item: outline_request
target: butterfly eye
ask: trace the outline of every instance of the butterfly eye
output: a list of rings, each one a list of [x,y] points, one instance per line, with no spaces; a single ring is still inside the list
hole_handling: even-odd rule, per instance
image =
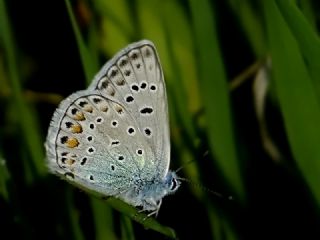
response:
[[[178,184],[176,179],[174,178],[172,178],[170,186],[170,191],[174,191],[178,188]]]

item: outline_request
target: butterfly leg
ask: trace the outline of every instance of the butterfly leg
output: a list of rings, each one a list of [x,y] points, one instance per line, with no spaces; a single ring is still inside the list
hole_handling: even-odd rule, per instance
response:
[[[153,215],[155,215],[155,217],[157,217],[162,203],[162,199],[160,199],[156,204],[156,210],[153,211],[147,215],[149,217]]]
[[[162,203],[162,199],[160,199],[160,200],[156,202],[157,201],[145,202],[145,205],[149,205],[150,206],[154,209],[156,210],[152,210],[148,215],[147,213],[147,217],[151,217],[151,216],[155,215],[155,217],[157,217]]]

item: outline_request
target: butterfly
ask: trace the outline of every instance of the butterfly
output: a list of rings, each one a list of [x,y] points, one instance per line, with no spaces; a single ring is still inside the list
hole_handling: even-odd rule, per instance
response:
[[[169,171],[170,157],[170,136],[167,99],[164,78],[158,54],[153,43],[147,39],[131,44],[119,52],[109,61],[102,68],[96,75],[91,84],[86,90],[79,91],[64,99],[53,115],[49,128],[45,145],[49,170],[53,173],[68,180],[82,188],[92,190],[106,196],[116,197],[133,206],[142,208],[142,211],[150,211],[150,215],[158,213],[164,196],[175,192],[180,186],[179,178],[174,171]]]

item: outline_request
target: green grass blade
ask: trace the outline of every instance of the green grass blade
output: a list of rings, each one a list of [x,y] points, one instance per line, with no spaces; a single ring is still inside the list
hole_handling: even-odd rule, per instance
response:
[[[261,19],[259,18],[259,14],[253,7],[249,0],[229,0],[229,4],[235,14],[239,20],[240,24],[246,35],[251,47],[256,56],[260,58],[264,56],[266,47],[265,34],[262,27]]]
[[[130,218],[126,216],[121,216],[121,239],[126,240],[135,240],[133,226],[132,227],[132,222]]]
[[[320,73],[320,41],[318,36],[314,29],[307,20],[303,14],[298,8],[292,1],[287,1],[282,0],[278,1],[275,1],[284,19],[290,30],[297,42],[300,49],[302,55],[305,59],[307,63],[307,67],[309,71],[311,78],[316,89],[319,103],[320,103],[320,83],[319,79]]]
[[[94,197],[90,197],[91,203],[94,220],[96,240],[102,240],[107,238],[111,240],[113,239],[117,239],[117,238],[113,229],[114,229],[112,214],[112,210],[109,205],[105,202],[101,200]]]
[[[74,238],[74,239],[79,240],[84,240],[84,236],[82,232],[82,230],[80,226],[79,215],[78,209],[75,206],[73,200],[73,193],[71,188],[67,188],[66,191],[66,198],[65,200],[68,207],[67,207],[71,225],[72,228],[71,231]]]
[[[94,0],[94,7],[96,11],[102,18],[102,23],[103,37],[104,41],[101,42],[108,55],[112,55],[121,48],[125,45],[132,41],[136,40],[136,36],[139,36],[139,29],[138,29],[135,21],[136,17],[134,16],[135,10],[131,3],[130,5],[127,0],[108,1],[100,0]]]
[[[68,12],[72,26],[73,30],[75,34],[77,44],[80,52],[80,56],[86,80],[88,86],[91,82],[94,76],[98,70],[97,63],[96,59],[93,58],[91,53],[90,53],[88,48],[85,43],[80,31],[79,27],[77,23],[69,0],[65,0],[65,2]]]
[[[302,12],[308,21],[311,25],[314,30],[318,29],[317,28],[317,13],[315,9],[314,10],[313,2],[315,1],[309,0],[299,0],[298,3],[300,6]]]
[[[31,106],[26,103],[22,93],[22,87],[20,83],[22,78],[20,74],[20,68],[18,67],[17,54],[14,43],[14,39],[12,35],[12,31],[6,9],[5,5],[4,0],[0,0],[0,36],[3,42],[6,55],[5,56],[7,64],[8,70],[8,74],[10,81],[10,85],[12,92],[12,102],[14,103],[15,107],[16,116],[18,120],[22,134],[22,139],[26,146],[30,154],[33,166],[30,169],[34,169],[33,176],[45,174],[47,171],[43,160],[44,156],[44,151],[43,144],[41,141],[40,133],[38,132],[38,128],[39,124],[37,124],[36,113],[32,110]]]
[[[182,10],[180,5],[172,1],[168,2],[162,3],[162,12],[161,17],[165,32],[167,49],[169,70],[165,70],[165,77],[167,84],[172,90],[172,98],[174,98],[175,108],[179,117],[180,123],[179,127],[189,134],[188,138],[194,141],[196,138],[196,134],[192,120],[193,119],[192,114],[194,114],[200,110],[200,99],[197,82],[196,81],[196,66],[193,53],[193,44],[191,36],[191,29],[187,23],[187,19]],[[172,21],[176,23],[172,26]],[[184,68],[188,65],[188,69]]]
[[[245,195],[243,182],[240,172],[240,165],[238,160],[232,123],[232,117],[230,105],[229,92],[225,73],[216,33],[215,20],[213,13],[212,8],[207,0],[194,1],[190,0],[189,3],[190,5],[196,43],[196,47],[198,55],[198,65],[200,81],[201,97],[202,95],[206,114],[209,142],[210,147],[216,157],[216,161],[235,194],[240,200],[244,200]]]
[[[147,217],[147,215],[143,213],[138,213],[137,209],[115,198],[109,198],[107,201],[112,207],[121,212],[132,219],[133,220],[141,224],[147,229],[151,229],[160,233],[170,238],[175,239],[176,239],[176,235],[174,230],[171,228],[163,225],[158,222],[155,218],[151,217]]]
[[[288,27],[277,6],[274,1],[263,1],[264,5],[264,9],[272,61],[273,73],[277,92],[288,138],[293,155],[301,172],[314,195],[317,201],[320,203],[320,190],[319,186],[320,178],[320,153],[319,149],[320,135],[320,130],[319,126],[320,120],[320,111],[313,85],[299,49],[297,42]]]
[[[6,161],[3,157],[2,150],[0,147],[0,197],[3,197],[4,200],[9,201],[8,183],[10,179],[10,175],[8,170],[7,168]]]

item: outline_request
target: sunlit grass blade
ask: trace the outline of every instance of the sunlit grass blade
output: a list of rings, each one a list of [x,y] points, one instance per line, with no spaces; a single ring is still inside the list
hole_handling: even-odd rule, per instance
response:
[[[229,95],[229,91],[224,68],[217,38],[215,23],[215,18],[213,14],[212,7],[207,0],[193,1],[189,1],[191,11],[192,21],[196,43],[196,48],[198,59],[199,81],[201,93],[204,104],[206,116],[209,141],[209,145],[222,172],[233,191],[240,201],[243,201],[245,196],[243,181],[240,172],[240,166],[235,143],[235,138],[233,130],[232,117]]]
[[[180,126],[176,126],[185,131],[188,135],[189,140],[195,141],[196,135],[194,127],[192,114],[200,110],[200,104],[198,86],[196,80],[196,75],[195,71],[196,67],[193,54],[193,44],[191,36],[191,30],[186,20],[186,17],[178,4],[172,1],[163,3],[163,11],[160,16],[163,24],[166,38],[168,59],[168,65],[171,66],[168,70],[164,69],[166,74],[165,78],[168,86],[171,87],[172,98],[174,98],[175,108],[177,111],[177,117],[179,117]],[[176,23],[173,27],[172,21]],[[189,41],[185,41],[185,39],[189,39]]]
[[[12,101],[15,106],[15,112],[20,126],[19,127],[21,130],[21,136],[19,136],[26,145],[32,160],[32,165],[31,169],[34,169],[32,176],[42,175],[46,173],[46,168],[43,160],[44,156],[43,146],[40,135],[39,131],[36,117],[36,113],[32,111],[32,107],[26,103],[22,93],[21,81],[22,77],[20,72],[20,68],[18,67],[17,52],[15,48],[15,43],[12,31],[4,2],[4,0],[0,0],[0,36],[3,42],[5,51],[5,56],[7,64],[8,72],[8,76],[10,80],[10,85],[12,92]]]
[[[140,36],[140,31],[136,21],[135,10],[134,6],[125,0],[110,1],[98,0],[94,0],[94,6],[95,10],[102,18],[102,39],[101,43],[103,47],[103,49],[107,55],[112,55],[121,48],[129,43],[137,40],[135,36]]]
[[[320,120],[320,110],[315,91],[304,61],[297,42],[281,14],[274,1],[263,1],[270,49],[271,53],[272,61],[273,74],[281,110],[285,125],[285,128],[293,155],[302,174],[319,204],[320,202],[320,190],[319,186],[320,178],[320,153],[319,149],[320,135],[320,130],[319,126]],[[306,35],[308,30],[306,29]]]

